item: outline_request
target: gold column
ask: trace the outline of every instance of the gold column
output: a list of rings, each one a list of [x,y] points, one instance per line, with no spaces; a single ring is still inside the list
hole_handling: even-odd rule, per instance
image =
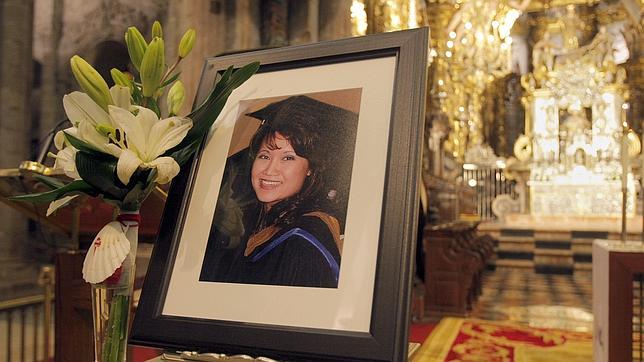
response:
[[[459,140],[464,138],[463,130],[460,126],[460,122],[453,117],[455,104],[448,99],[447,94],[453,91],[448,71],[449,69],[447,60],[444,53],[448,49],[446,43],[448,39],[448,35],[445,30],[450,20],[457,9],[451,1],[445,0],[434,0],[428,4],[427,9],[429,26],[432,34],[431,44],[432,48],[436,55],[429,72],[429,76],[428,109],[427,114],[432,123],[441,123],[441,128],[449,129],[449,133],[445,142],[445,146],[448,152],[456,157],[463,154],[462,145]]]
[[[641,100],[644,95],[644,76],[642,73],[644,70],[644,59],[639,56],[643,45],[642,36],[641,25],[635,23],[627,13],[621,3],[605,7],[597,11],[597,20],[598,26],[603,26],[618,22],[624,22],[625,26],[623,33],[630,53],[630,57],[624,65],[627,74],[626,81],[627,87],[630,92],[630,98],[633,100]],[[627,121],[632,129],[641,135],[643,130],[642,129],[641,121],[644,120],[644,108],[641,102],[633,101],[630,105],[631,107],[627,115]]]
[[[510,29],[524,8],[525,0],[519,5],[511,5],[502,1],[460,0],[454,3],[438,2],[432,6],[445,6],[437,21],[436,46],[438,56],[436,62],[437,67],[432,87],[433,93],[437,94],[442,112],[449,120],[451,131],[445,146],[458,160],[463,161],[466,151],[471,148],[476,149],[484,147],[486,130],[490,125],[484,124],[482,113],[485,102],[484,95],[486,89],[494,79],[503,77],[510,72],[511,46]]]
[[[425,0],[357,0],[353,2],[364,4],[364,8],[367,18],[367,34],[377,33],[415,28],[428,25],[428,20],[427,9],[425,6]]]

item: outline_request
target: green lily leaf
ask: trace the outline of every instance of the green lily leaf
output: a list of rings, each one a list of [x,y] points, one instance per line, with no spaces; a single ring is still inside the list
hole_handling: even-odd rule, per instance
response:
[[[142,100],[143,100],[143,96],[141,88],[141,86],[139,83],[135,83],[132,89],[132,96],[134,104],[141,104]]]
[[[215,102],[222,99],[222,98],[227,99],[234,89],[238,87],[246,81],[259,70],[260,62],[253,62],[233,72],[229,67],[222,77],[220,81],[216,84],[215,88],[211,93],[206,103],[211,102]],[[193,114],[202,114],[207,112],[201,108],[194,111]]]
[[[96,196],[95,188],[93,186],[82,180],[77,180],[71,182],[64,186],[51,191],[40,193],[9,197],[8,199],[14,201],[35,202],[33,203],[50,202],[71,193],[84,193],[92,196]]]
[[[34,178],[41,182],[51,189],[54,190],[66,186],[64,185],[68,184],[56,178],[51,177],[42,175],[35,175]]]
[[[187,161],[188,161],[193,154],[198,148],[200,144],[200,140],[197,140],[188,146],[180,149],[168,155],[171,157],[181,166]]]
[[[158,116],[156,117],[160,117],[160,109],[157,103],[154,99],[150,97],[145,100],[147,104],[146,107],[152,110]]]
[[[232,90],[216,98],[210,103],[200,109],[195,115],[193,119],[193,126],[179,145],[172,150],[185,147],[191,144],[197,140],[202,140],[203,138],[217,118],[225,105],[228,98],[232,92]]]
[[[247,65],[233,72],[231,68],[228,68],[207,99],[200,107],[188,116],[193,120],[193,126],[181,143],[165,153],[166,156],[189,146],[197,140],[201,141],[221,112],[233,90],[242,84],[258,71],[259,67],[258,61]]]
[[[162,83],[159,87],[162,88],[172,83],[176,80],[177,80],[181,73],[182,72],[178,72],[168,79]]]
[[[231,85],[233,89],[238,87],[246,81],[259,70],[260,64],[259,62],[255,62],[248,64],[233,73],[231,81],[232,85]]]
[[[94,154],[82,151],[78,151],[75,160],[77,170],[81,178],[94,187],[107,195],[108,197],[122,200],[128,192],[128,188],[119,181],[116,175],[117,159],[111,156],[106,156]]]
[[[213,90],[204,104],[208,103],[210,101],[214,101],[215,98],[219,98],[221,95],[233,90],[242,84],[259,70],[260,62],[254,62],[244,66],[236,71],[233,71],[233,67],[231,66],[225,71],[221,78],[216,84]],[[201,107],[194,111],[193,114],[199,111]]]
[[[149,184],[153,184],[153,181],[156,177],[158,173],[157,169],[156,168],[152,168],[154,169],[151,169],[146,179],[146,182]]]
[[[213,91],[210,96],[215,96],[221,92],[223,88],[228,82],[234,70],[233,66],[229,66],[226,70],[222,75],[220,79],[216,83],[214,88]]]
[[[140,209],[140,206],[152,191],[156,184],[153,181],[158,173],[156,169],[149,169],[151,170],[137,171],[133,177],[137,180],[135,184],[123,199],[120,208],[128,210],[135,210]]]
[[[233,66],[230,66],[222,75],[220,79],[216,82],[214,88],[210,93],[206,99],[198,106],[196,110],[191,113],[188,117],[193,118],[196,113],[200,110],[207,106],[208,103],[212,102],[215,98],[219,97],[221,93],[223,88],[227,85],[231,76],[233,72]]]
[[[90,144],[72,135],[65,132],[63,132],[66,139],[71,145],[80,151],[83,151],[89,153],[93,153],[104,154],[104,153],[100,151]]]
[[[140,204],[145,198],[143,186],[143,183],[139,182],[128,192],[123,199],[122,204],[122,208],[129,210],[135,210],[140,208]]]

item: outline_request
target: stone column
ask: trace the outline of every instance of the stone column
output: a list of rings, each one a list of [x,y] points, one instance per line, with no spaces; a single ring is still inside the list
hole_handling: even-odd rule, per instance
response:
[[[0,112],[0,144],[2,148],[0,155],[0,169],[17,168],[20,162],[29,158],[29,146],[31,123],[30,93],[32,84],[32,41],[33,1],[17,0],[5,0],[0,3],[0,34],[2,38],[0,45]],[[4,204],[0,204],[0,217],[3,225],[0,229],[0,298],[7,297],[5,293],[35,277],[27,272],[24,261],[27,242],[27,227],[26,218]]]
[[[288,44],[289,37],[288,20],[289,15],[288,12],[289,4],[288,0],[262,0],[261,9],[261,30],[261,42],[262,46],[271,47],[283,46]]]
[[[233,51],[254,49],[259,47],[260,43],[260,9],[261,5],[259,0],[240,0],[234,1],[228,0],[226,3],[226,20],[228,25],[227,40],[226,48]]]
[[[58,58],[57,53],[62,35],[63,0],[41,0],[35,3],[34,12],[34,27],[33,56],[41,65],[41,81],[39,105],[35,105],[35,108],[39,108],[37,138],[42,140],[59,121],[63,119],[62,101],[57,91],[57,80]]]
[[[338,39],[351,37],[352,33],[351,22],[351,10],[352,0],[323,0],[319,2],[319,40],[321,41]]]
[[[0,158],[0,168],[14,168],[29,157],[29,146],[28,142],[30,127],[30,92],[32,84],[32,23],[33,1],[7,0],[1,3],[2,10],[0,14],[2,18],[0,23],[2,38],[0,49],[2,60],[0,67],[0,132],[0,142],[3,148]]]
[[[317,42],[319,37],[319,0],[307,0],[305,1],[299,1],[291,2],[289,8],[288,24],[289,32],[289,44],[292,45],[312,43]]]
[[[179,42],[184,32],[191,27],[197,32],[195,45],[190,55],[180,63],[181,78],[186,90],[186,100],[180,114],[188,114],[192,107],[206,57],[214,56],[226,51],[226,36],[227,32],[226,13],[226,1],[222,0],[170,0],[168,7],[168,17],[164,26],[164,34],[167,54],[176,54]]]

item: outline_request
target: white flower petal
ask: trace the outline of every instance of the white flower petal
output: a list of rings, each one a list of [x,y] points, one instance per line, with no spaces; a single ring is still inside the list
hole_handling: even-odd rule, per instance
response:
[[[71,200],[79,196],[80,195],[74,195],[70,196],[65,196],[59,199],[52,201],[49,206],[47,210],[46,215],[48,217],[58,209],[65,206],[69,204]]]
[[[57,132],[54,137],[54,143],[57,149],[61,150],[65,147],[66,139],[64,135],[64,132],[73,136],[77,136],[78,135],[78,131],[76,127],[70,127],[63,130]]]
[[[136,118],[143,132],[145,140],[145,147],[141,148],[141,152],[149,147],[148,143],[150,138],[151,131],[155,124],[159,121],[159,117],[151,110],[147,108],[137,106],[134,108],[138,109],[138,114],[137,112]],[[127,137],[127,130],[126,135]],[[128,138],[129,141],[129,135]]]
[[[180,167],[174,159],[170,157],[160,157],[146,164],[148,167],[157,169],[157,175],[154,181],[160,184],[165,184],[171,181],[180,171]]]
[[[68,146],[58,152],[55,157],[54,169],[58,170],[62,170],[67,176],[75,180],[81,179],[76,168],[75,160],[75,156],[77,151],[74,147]]]
[[[179,144],[185,137],[192,125],[192,120],[184,117],[174,117],[160,120],[152,110],[138,106],[131,107],[137,111],[136,117],[129,111],[113,106],[108,106],[110,115],[117,125],[124,130],[128,148],[121,151],[117,165],[117,174],[120,180],[125,184],[129,183],[131,176],[139,167],[146,168],[156,168],[158,173],[154,182],[162,184],[167,183],[178,174],[180,168],[176,161],[170,157],[158,157],[167,150]]]
[[[77,137],[84,141],[88,143],[95,148],[100,151],[117,156],[114,152],[112,148],[108,147],[109,143],[108,137],[103,135],[97,131],[95,127],[88,122],[81,122],[78,127],[78,132]]]
[[[127,147],[138,155],[142,154],[146,147],[147,137],[149,130],[146,130],[145,125],[141,123],[138,116],[135,117],[130,111],[118,107],[108,106],[110,113],[110,115],[119,128],[123,129],[126,135],[127,143]]]
[[[115,106],[128,110],[129,110],[131,105],[130,98],[130,88],[123,86],[115,85],[110,88],[110,93],[114,102]]]
[[[63,96],[63,105],[66,113],[69,119],[75,127],[82,121],[90,122],[93,125],[103,124],[114,125],[107,113],[86,94],[81,92],[71,92],[73,93]]]
[[[192,120],[184,117],[172,117],[166,119],[160,120],[153,126],[149,136],[148,146],[145,157],[148,160],[152,160],[158,157],[167,150],[179,144],[186,135],[192,126]]]
[[[143,162],[135,153],[128,149],[126,149],[121,152],[117,164],[117,175],[120,181],[124,184],[128,184],[132,175],[138,168]]]
[[[118,146],[114,144],[110,143],[105,146],[105,151],[110,154],[118,158],[121,154],[123,150]]]

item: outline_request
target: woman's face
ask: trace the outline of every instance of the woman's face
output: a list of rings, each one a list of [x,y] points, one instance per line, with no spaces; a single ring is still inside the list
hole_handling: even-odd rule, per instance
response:
[[[275,134],[274,143],[276,147],[272,147],[266,144],[266,140],[262,142],[252,166],[251,175],[252,185],[258,199],[262,202],[266,204],[268,208],[280,201],[296,194],[300,191],[309,171],[309,164],[308,159],[298,156],[295,152],[289,141],[284,138],[280,133]]]

